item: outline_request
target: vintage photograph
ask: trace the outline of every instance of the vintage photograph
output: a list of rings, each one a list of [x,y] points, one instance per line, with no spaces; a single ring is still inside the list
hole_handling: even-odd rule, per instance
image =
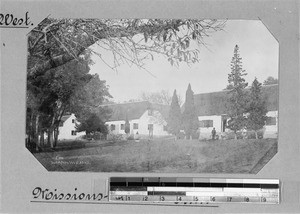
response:
[[[28,34],[26,118],[26,134],[25,145],[29,152],[49,171],[112,172],[196,173],[245,173],[256,174],[276,155],[278,146],[278,136],[279,44],[261,20],[174,19],[62,19],[47,17]]]

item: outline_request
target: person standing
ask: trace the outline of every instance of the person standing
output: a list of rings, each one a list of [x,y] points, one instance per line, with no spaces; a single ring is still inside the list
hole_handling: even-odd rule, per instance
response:
[[[212,139],[215,140],[216,135],[216,131],[214,127],[213,128],[213,129],[211,133],[212,133]]]
[[[200,142],[201,136],[201,128],[199,127],[197,131],[198,133],[198,139]]]

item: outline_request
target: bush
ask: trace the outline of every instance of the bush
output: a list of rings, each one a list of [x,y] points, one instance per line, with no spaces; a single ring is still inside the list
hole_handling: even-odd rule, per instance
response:
[[[255,139],[255,131],[247,131],[243,133],[244,132],[241,131],[237,132],[237,139]],[[235,136],[234,132],[226,132],[224,133],[225,137],[223,137],[227,140],[230,140],[235,138]],[[261,131],[258,131],[258,139],[262,139],[263,137],[263,131],[259,130]]]
[[[134,140],[134,135],[131,135],[127,137],[127,140]]]
[[[179,133],[177,136],[178,139],[184,139],[185,137],[184,131],[183,133],[182,131],[180,132]]]
[[[256,138],[255,131],[247,131],[247,139],[255,139]],[[258,138],[258,139],[262,139],[263,137],[264,132],[261,130],[257,132]]]
[[[107,136],[107,140],[115,142],[121,141],[125,140],[124,139],[122,134],[108,134]]]
[[[104,134],[100,132],[95,132],[94,134],[90,133],[86,135],[82,136],[82,139],[89,140],[104,140],[106,138],[106,134]]]

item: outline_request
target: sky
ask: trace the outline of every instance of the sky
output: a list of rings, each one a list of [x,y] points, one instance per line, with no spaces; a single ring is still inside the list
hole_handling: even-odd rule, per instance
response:
[[[199,61],[191,66],[181,63],[179,67],[171,66],[169,62],[164,58],[159,56],[154,56],[154,61],[150,60],[146,62],[145,66],[155,77],[152,76],[144,70],[126,65],[121,65],[116,72],[103,63],[103,61],[96,55],[91,56],[94,63],[91,67],[90,74],[98,73],[101,80],[106,80],[106,83],[109,87],[109,92],[113,97],[113,101],[121,103],[134,99],[135,100],[140,98],[142,92],[157,92],[163,90],[167,90],[172,95],[175,88],[182,99],[185,97],[185,92],[190,82],[192,89],[195,94],[219,91],[223,90],[228,84],[227,78],[229,73],[231,72],[230,65],[235,45],[239,46],[240,57],[242,57],[243,69],[247,72],[246,81],[250,86],[255,77],[262,83],[269,75],[278,79],[278,71],[279,45],[277,41],[260,20],[228,20],[223,31],[215,32],[209,37],[204,39],[207,47],[201,46],[199,48],[200,52]]]

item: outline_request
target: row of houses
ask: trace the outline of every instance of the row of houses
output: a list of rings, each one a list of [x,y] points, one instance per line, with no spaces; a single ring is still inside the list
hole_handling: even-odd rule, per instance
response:
[[[166,129],[167,122],[166,121],[170,106],[151,103],[147,101],[140,101],[142,102],[137,102],[118,104],[102,105],[112,109],[112,114],[106,125],[110,133],[115,134],[125,134],[125,122],[127,116],[130,126],[130,135],[149,136],[157,136],[157,137],[170,135],[169,134]],[[228,90],[208,93],[196,94],[194,96],[195,107],[199,122],[199,130],[201,137],[208,138],[213,128],[215,128],[217,133],[223,135],[221,134],[231,131],[226,128],[229,117],[228,119],[227,111],[229,103],[229,97]],[[264,134],[265,138],[277,138],[278,122],[278,84],[262,86],[262,94],[266,102],[267,112],[267,120],[264,129]],[[80,136],[84,135],[84,133],[76,133],[75,123],[77,122],[74,114],[62,117],[62,124],[59,130],[59,139],[74,139]]]

